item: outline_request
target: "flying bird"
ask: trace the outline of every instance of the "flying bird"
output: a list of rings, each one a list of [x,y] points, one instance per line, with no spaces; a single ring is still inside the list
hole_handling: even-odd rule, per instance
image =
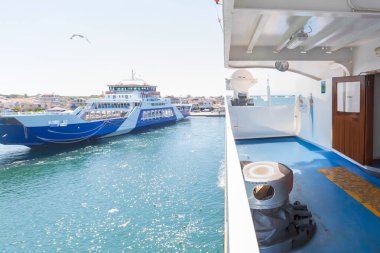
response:
[[[85,36],[81,34],[73,34],[70,38],[71,40],[76,37],[78,37],[82,39],[84,39],[89,43],[91,43],[86,36]]]

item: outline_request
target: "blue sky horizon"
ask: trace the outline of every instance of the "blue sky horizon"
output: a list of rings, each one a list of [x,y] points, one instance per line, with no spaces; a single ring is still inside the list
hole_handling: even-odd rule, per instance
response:
[[[176,1],[165,0],[159,1],[150,1],[146,0],[134,1],[111,0],[107,1],[72,1],[50,1],[46,0],[34,1],[14,1],[4,0],[0,6],[0,28],[2,36],[0,43],[0,94],[24,94],[53,93],[61,95],[88,95],[99,94],[108,89],[106,85],[117,83],[121,80],[130,78],[132,68],[142,78],[149,83],[157,86],[162,95],[185,96],[189,94],[195,96],[212,96],[224,95],[225,81],[234,70],[224,68],[223,51],[223,34],[217,20],[217,10],[221,18],[222,6],[215,6],[214,0]],[[265,90],[266,78],[270,70],[254,70],[253,74],[260,80],[256,86],[259,93]],[[70,40],[71,34],[84,34],[91,43],[77,37]],[[283,78],[271,73],[270,79],[275,83],[282,82]]]
[[[103,1],[42,1],[6,1],[1,3],[0,14],[0,27],[3,37],[0,42],[0,93],[55,93],[65,95],[83,95],[98,94],[105,90],[107,84],[113,84],[130,77],[132,69],[149,83],[157,85],[163,94],[185,95],[193,93],[212,95],[222,94],[224,83],[223,52],[223,38],[217,19],[213,1],[171,1],[167,0],[159,1],[123,1],[119,0]],[[70,39],[71,35],[77,33],[87,36],[91,43],[79,38]],[[220,74],[220,78],[215,78],[216,73]],[[206,88],[211,85],[212,89]]]

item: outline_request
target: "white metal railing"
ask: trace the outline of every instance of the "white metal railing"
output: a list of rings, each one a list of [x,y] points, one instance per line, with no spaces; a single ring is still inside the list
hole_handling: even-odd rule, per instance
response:
[[[26,115],[57,115],[68,114],[72,114],[72,111],[68,112],[52,112],[42,111],[40,112],[0,112],[0,116],[9,116]]]
[[[254,102],[254,106],[257,107],[280,106],[283,105],[293,105],[295,104],[296,96],[294,95],[272,95],[268,97],[268,95],[253,95],[255,96],[250,96],[249,99]]]
[[[225,252],[238,253],[259,253],[259,249],[252,219],[245,187],[243,177],[241,172],[240,163],[232,130],[228,106],[226,106],[226,139],[225,150],[226,154],[225,158],[226,170],[225,197]]]

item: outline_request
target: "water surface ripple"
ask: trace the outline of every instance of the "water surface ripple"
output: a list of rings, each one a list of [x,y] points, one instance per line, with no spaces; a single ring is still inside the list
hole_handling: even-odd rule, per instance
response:
[[[137,134],[133,134],[67,149],[31,150],[21,147],[0,146],[0,252],[191,252],[223,252],[223,240],[224,198],[223,188],[218,186],[224,158],[224,118],[193,118],[177,124]]]

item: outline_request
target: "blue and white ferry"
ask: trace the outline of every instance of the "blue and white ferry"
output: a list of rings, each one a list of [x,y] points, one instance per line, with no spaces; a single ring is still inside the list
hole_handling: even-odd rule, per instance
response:
[[[55,113],[27,114],[23,113],[3,114],[0,117],[0,143],[8,145],[24,145],[30,147],[34,147],[58,144],[70,144],[102,138],[120,135],[153,127],[174,123],[185,118],[183,115],[169,100],[160,99],[160,92],[156,91],[157,86],[150,85],[140,79],[133,79],[124,81],[114,85],[108,85],[109,89],[105,94],[104,98],[89,100],[84,107],[79,107],[71,113]]]

